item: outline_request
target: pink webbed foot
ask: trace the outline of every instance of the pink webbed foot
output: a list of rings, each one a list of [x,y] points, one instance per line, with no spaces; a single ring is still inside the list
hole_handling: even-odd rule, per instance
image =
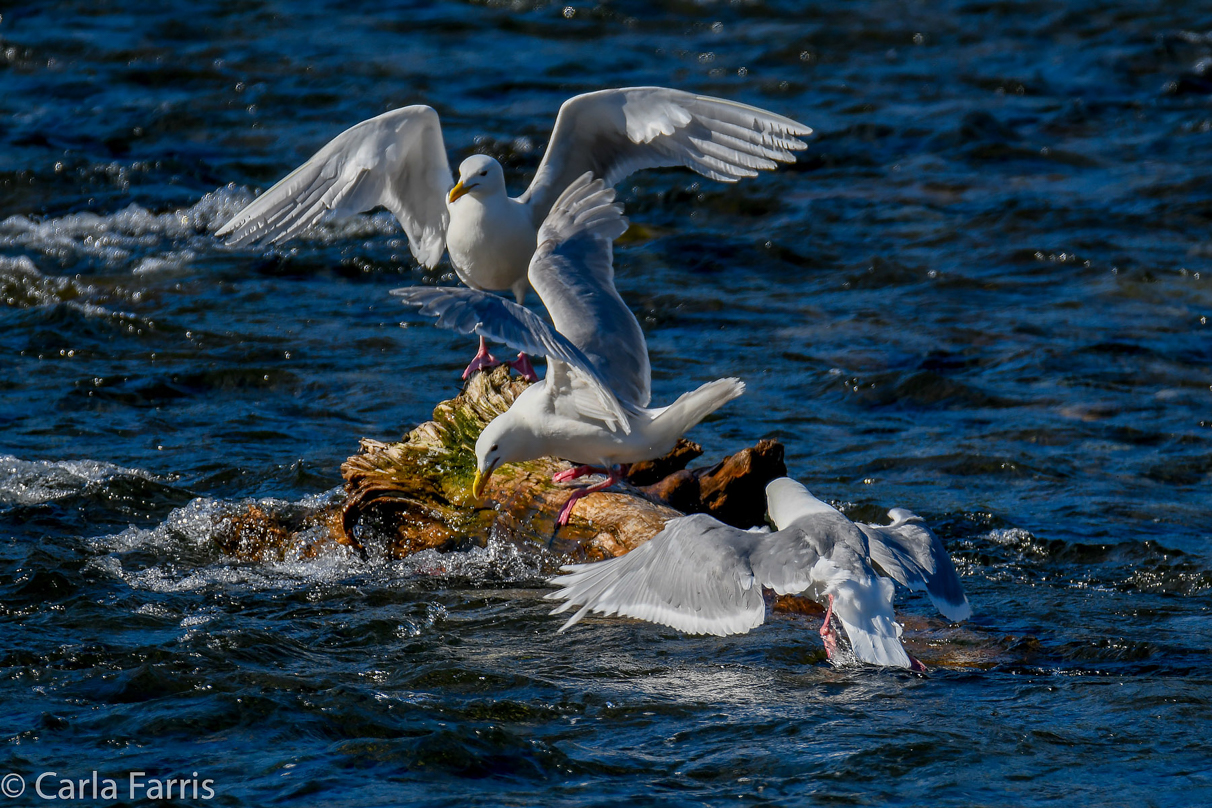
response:
[[[552,478],[552,482],[557,483],[567,482],[585,476],[592,474],[609,474],[608,470],[586,465],[582,465],[556,473]]]
[[[508,364],[529,382],[537,382],[539,378],[527,354],[519,352],[517,359]]]
[[[916,672],[924,673],[928,671],[927,667],[919,660],[911,654],[906,651],[906,653],[910,661],[910,669]]]
[[[489,353],[486,340],[481,336],[477,354],[462,374],[462,379],[467,380],[474,372],[494,367],[503,363]]]
[[[830,593],[827,610],[821,627],[820,632],[824,645],[827,659],[832,659],[837,653],[837,648],[836,635],[831,626],[834,596]]]
[[[564,526],[568,522],[576,502],[581,498],[595,492],[603,490],[622,480],[626,473],[627,466],[614,467],[609,471],[605,480],[582,488],[575,489],[557,518],[557,526]],[[586,466],[581,466],[563,473],[576,472],[582,469],[589,469],[586,473],[594,473],[599,470]]]
[[[567,525],[576,502],[588,493],[585,489],[577,489],[572,492],[570,497],[561,510],[556,521],[556,525],[561,527]]]

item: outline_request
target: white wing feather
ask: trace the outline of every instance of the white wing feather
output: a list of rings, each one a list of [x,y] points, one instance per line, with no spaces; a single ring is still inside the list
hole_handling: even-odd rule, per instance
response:
[[[817,532],[804,518],[786,530],[765,534],[739,530],[702,514],[671,519],[654,538],[623,556],[601,562],[563,567],[565,574],[548,582],[562,589],[545,597],[565,601],[551,613],[561,613],[580,603],[581,607],[559,630],[567,629],[591,611],[608,616],[617,614],[666,625],[691,634],[727,635],[747,632],[764,621],[765,609],[760,587],[771,586],[778,593],[794,594],[811,589],[815,598],[834,595],[834,608],[856,655],[862,662],[909,668],[910,661],[900,642],[892,608],[893,582],[877,576],[849,547],[839,547],[838,559],[823,558],[815,549],[822,533],[833,531],[832,519]],[[823,546],[834,546],[826,536]]]
[[[631,173],[644,168],[684,166],[712,179],[730,182],[776,167],[778,162],[795,162],[793,152],[807,147],[798,137],[809,135],[812,129],[788,118],[748,105],[667,88],[636,87],[598,91],[575,96],[561,106],[547,151],[531,184],[519,201],[531,203],[535,224],[543,219],[560,193],[579,176],[588,171],[611,187]]]
[[[590,610],[607,616],[617,614],[662,624],[693,634],[727,635],[747,632],[764,621],[765,602],[747,561],[747,549],[755,535],[732,527],[703,514],[672,519],[654,538],[625,555],[597,563],[562,567],[567,574],[551,579],[550,583],[562,589],[545,597],[566,601],[551,613],[562,613],[578,603],[583,605],[559,630],[565,630],[579,621]]]
[[[576,380],[587,414],[591,412],[612,431],[620,430],[630,434],[630,422],[624,409],[594,365],[574,344],[531,311],[518,304],[487,292],[459,287],[405,287],[389,292],[409,305],[418,306],[422,314],[437,317],[437,326],[467,334],[477,334],[495,342],[502,342],[524,353],[549,357],[549,383],[571,385],[573,376],[568,369],[574,367]]]
[[[217,236],[230,236],[228,244],[239,245],[256,242],[282,243],[315,224],[329,212],[343,217],[384,205],[405,229],[414,258],[427,267],[435,266],[442,256],[449,217],[446,206],[446,195],[453,184],[437,113],[429,106],[415,105],[388,112],[349,128],[217,230]]]
[[[786,527],[773,533],[741,531],[703,514],[673,519],[653,539],[621,557],[597,563],[563,567],[565,574],[548,582],[561,588],[546,598],[565,601],[552,614],[582,606],[559,630],[565,630],[591,611],[609,616],[617,614],[667,625],[686,632],[723,635],[747,632],[764,621],[763,585],[780,594],[805,594],[821,602],[832,594],[835,612],[857,657],[866,663],[907,668],[912,664],[902,644],[893,609],[894,582],[873,570],[869,546],[885,548],[886,536],[871,536],[868,525],[856,525],[836,510],[812,496],[801,484],[782,478],[767,486],[768,505]],[[933,537],[916,516],[904,511],[892,511],[899,537],[907,525]],[[898,551],[911,557],[914,548],[926,539],[910,530],[911,539],[899,538]]]
[[[858,525],[868,539],[871,558],[883,572],[911,590],[926,591],[937,609],[950,620],[958,622],[971,617],[971,609],[952,561],[941,541],[928,527],[922,518],[904,509],[897,508],[888,512],[893,521],[889,526]]]
[[[604,381],[581,370],[575,365],[565,363],[549,357],[545,382],[551,389],[559,391],[554,396],[556,414],[578,421],[587,420],[602,422],[611,432],[622,430],[626,434],[630,434],[630,419],[619,415],[625,413],[623,406],[609,391]]]
[[[612,261],[612,242],[628,227],[613,191],[587,173],[576,179],[558,198],[538,232],[538,246],[529,266],[528,279],[542,300],[557,330],[582,350],[608,382],[613,393],[626,405],[645,407],[651,399],[651,375],[646,342],[638,321],[616,291]]]

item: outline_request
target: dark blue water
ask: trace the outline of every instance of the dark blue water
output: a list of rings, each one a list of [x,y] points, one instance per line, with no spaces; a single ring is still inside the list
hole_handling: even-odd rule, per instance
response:
[[[0,697],[0,769],[31,781],[17,804],[35,804],[33,776],[106,777],[211,778],[219,805],[661,805],[1186,806],[1212,801],[1212,232],[1212,6],[1193,2],[740,2],[664,3],[46,2],[4,8],[0,29]],[[253,500],[308,504],[329,497],[360,437],[395,438],[455,391],[472,343],[422,324],[400,330],[401,307],[385,293],[398,285],[454,281],[447,264],[428,274],[413,266],[403,235],[384,212],[322,227],[279,251],[224,248],[209,233],[344,127],[398,105],[427,102],[439,110],[453,161],[480,150],[502,158],[514,194],[531,178],[560,102],[576,92],[635,84],[669,85],[757,104],[811,124],[818,132],[796,166],[730,188],[676,170],[635,175],[620,189],[634,228],[615,252],[619,287],[649,334],[657,404],[720,375],[743,377],[749,393],[692,433],[714,459],[770,435],[786,442],[789,471],[819,495],[869,518],[897,505],[925,514],[952,549],[977,614],[964,633],[941,629],[917,596],[899,603],[916,641],[965,663],[920,676],[826,665],[812,619],[782,614],[743,638],[695,638],[646,624],[596,619],[562,636],[539,596],[556,559],[492,545],[464,556],[364,563],[342,552],[308,562],[232,563],[212,543],[233,508]]]

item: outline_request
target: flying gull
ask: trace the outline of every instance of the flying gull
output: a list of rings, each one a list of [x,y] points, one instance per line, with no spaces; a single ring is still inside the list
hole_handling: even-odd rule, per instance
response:
[[[831,619],[836,613],[858,659],[875,665],[921,668],[902,645],[892,606],[894,589],[891,578],[913,590],[925,590],[939,611],[954,622],[968,618],[972,611],[946,549],[921,518],[901,508],[890,511],[890,526],[855,524],[793,480],[780,477],[767,485],[768,512],[777,532],[747,531],[728,526],[705,514],[674,518],[655,537],[623,556],[595,563],[565,566],[549,583],[562,589],[545,597],[565,601],[552,614],[582,606],[559,630],[575,625],[588,612],[626,616],[666,625],[688,633],[721,635],[746,633],[765,620],[764,586],[779,594],[802,594],[829,605],[820,631],[830,658],[837,653]]]
[[[432,269],[447,249],[459,279],[473,290],[510,291],[521,304],[528,288],[528,267],[536,247],[536,235],[557,198],[576,179],[587,171],[610,187],[640,168],[684,166],[712,179],[730,183],[795,159],[793,152],[807,147],[797,136],[808,136],[812,129],[786,117],[744,104],[656,86],[602,90],[575,96],[561,105],[549,145],[530,185],[520,197],[508,197],[501,163],[486,155],[474,155],[461,162],[458,182],[453,184],[437,112],[429,106],[416,105],[390,111],[347,129],[217,230],[232,246],[261,241],[282,243],[319,221],[329,210],[344,217],[383,205],[400,221],[416,261]],[[481,335],[479,352],[464,374],[495,364]],[[535,379],[524,356],[514,366]]]
[[[603,482],[575,490],[558,517],[558,524],[566,524],[577,499],[620,481],[628,464],[661,456],[673,448],[678,438],[716,409],[743,393],[744,383],[732,378],[717,380],[684,395],[665,408],[650,409],[651,377],[646,343],[638,322],[619,296],[613,282],[612,243],[627,227],[610,187],[587,171],[557,199],[538,233],[538,247],[530,261],[528,277],[552,319],[554,328],[528,309],[495,295],[473,289],[416,287],[393,290],[394,294],[438,319],[438,326],[502,342],[524,353],[547,356],[547,377],[524,390],[509,409],[486,426],[476,443],[477,471],[472,493],[479,498],[488,479],[501,464],[552,456],[571,460],[579,466],[553,477],[559,483],[603,470],[608,474]]]

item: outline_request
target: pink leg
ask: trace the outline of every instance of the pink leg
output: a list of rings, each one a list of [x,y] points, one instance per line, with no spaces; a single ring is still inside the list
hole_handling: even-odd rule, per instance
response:
[[[609,470],[586,465],[580,465],[553,475],[552,482],[557,483],[565,482],[577,479],[592,474],[609,474]]]
[[[557,520],[557,526],[566,525],[571,515],[575,503],[581,498],[595,492],[600,491],[622,480],[626,473],[627,466],[616,466],[609,471],[606,479],[601,482],[582,488],[575,489],[567,502],[561,511]]]
[[[508,364],[518,372],[522,377],[531,382],[537,382],[539,378],[528,357],[525,353],[519,353],[517,359]]]
[[[481,335],[478,352],[463,373],[462,378],[464,380],[468,379],[474,372],[496,366],[503,363],[496,359],[489,353],[486,340]]]
[[[923,663],[911,654],[906,651],[906,653],[910,661],[910,669],[914,671],[924,673],[928,670]]]
[[[828,659],[832,659],[837,652],[836,637],[831,627],[831,622],[833,607],[834,596],[830,593],[828,606],[820,632]]]

